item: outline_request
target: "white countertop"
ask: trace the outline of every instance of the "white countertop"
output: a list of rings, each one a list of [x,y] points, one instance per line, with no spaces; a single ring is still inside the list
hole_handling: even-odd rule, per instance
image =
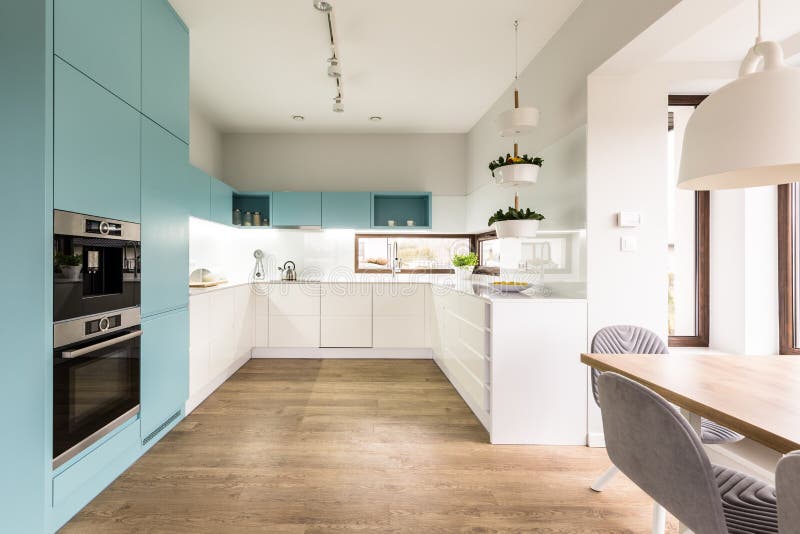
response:
[[[452,291],[493,302],[532,302],[574,300],[585,300],[585,288],[584,284],[557,282],[533,287],[523,292],[513,293],[501,292],[485,284],[466,281],[409,281],[401,280],[393,281],[389,280],[361,281],[344,280],[332,281],[301,280],[292,282],[276,280],[257,282],[258,285],[282,285],[315,284],[347,285],[356,284],[389,285],[420,284],[429,285],[435,290]],[[190,288],[190,296],[198,295],[220,290],[249,285],[251,282],[230,282],[207,288]]]

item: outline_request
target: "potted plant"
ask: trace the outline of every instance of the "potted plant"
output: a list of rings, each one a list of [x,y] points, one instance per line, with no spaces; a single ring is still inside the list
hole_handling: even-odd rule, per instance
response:
[[[491,216],[487,224],[493,227],[499,238],[510,237],[534,237],[539,227],[539,222],[545,218],[542,214],[530,210],[529,208],[524,210],[511,207],[504,213],[501,209]]]
[[[530,158],[526,153],[522,157],[514,156],[508,153],[505,157],[501,156],[497,159],[489,163],[489,168],[496,183],[503,185],[528,184],[535,183],[538,177],[538,173],[543,163],[543,159],[539,157]]]
[[[72,255],[58,254],[56,257],[56,265],[60,267],[62,275],[69,280],[79,280],[82,267],[82,257],[79,255]]]
[[[461,255],[456,253],[452,258],[452,263],[458,278],[461,279],[469,279],[471,276],[474,269],[478,264],[478,258],[477,254],[473,252]]]

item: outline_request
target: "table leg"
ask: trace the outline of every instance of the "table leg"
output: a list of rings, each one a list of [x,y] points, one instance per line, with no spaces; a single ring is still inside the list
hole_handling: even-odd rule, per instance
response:
[[[685,409],[681,408],[681,413],[687,420],[699,437],[701,433],[701,417]],[[685,525],[679,522],[679,534],[692,534],[692,531]]]

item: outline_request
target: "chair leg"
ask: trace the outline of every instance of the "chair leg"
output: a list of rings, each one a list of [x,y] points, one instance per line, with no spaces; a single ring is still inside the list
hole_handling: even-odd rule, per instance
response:
[[[610,481],[619,471],[617,467],[612,464],[605,472],[592,483],[591,489],[597,492],[601,492],[604,488]]]
[[[654,501],[652,523],[652,534],[665,534],[666,517],[665,510],[661,505]]]

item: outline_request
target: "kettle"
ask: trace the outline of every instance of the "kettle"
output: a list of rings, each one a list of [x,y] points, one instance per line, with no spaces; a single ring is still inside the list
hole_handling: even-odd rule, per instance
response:
[[[279,267],[278,270],[282,271],[282,277],[281,277],[283,281],[296,281],[296,266],[293,261],[289,260],[284,263],[283,267]]]

